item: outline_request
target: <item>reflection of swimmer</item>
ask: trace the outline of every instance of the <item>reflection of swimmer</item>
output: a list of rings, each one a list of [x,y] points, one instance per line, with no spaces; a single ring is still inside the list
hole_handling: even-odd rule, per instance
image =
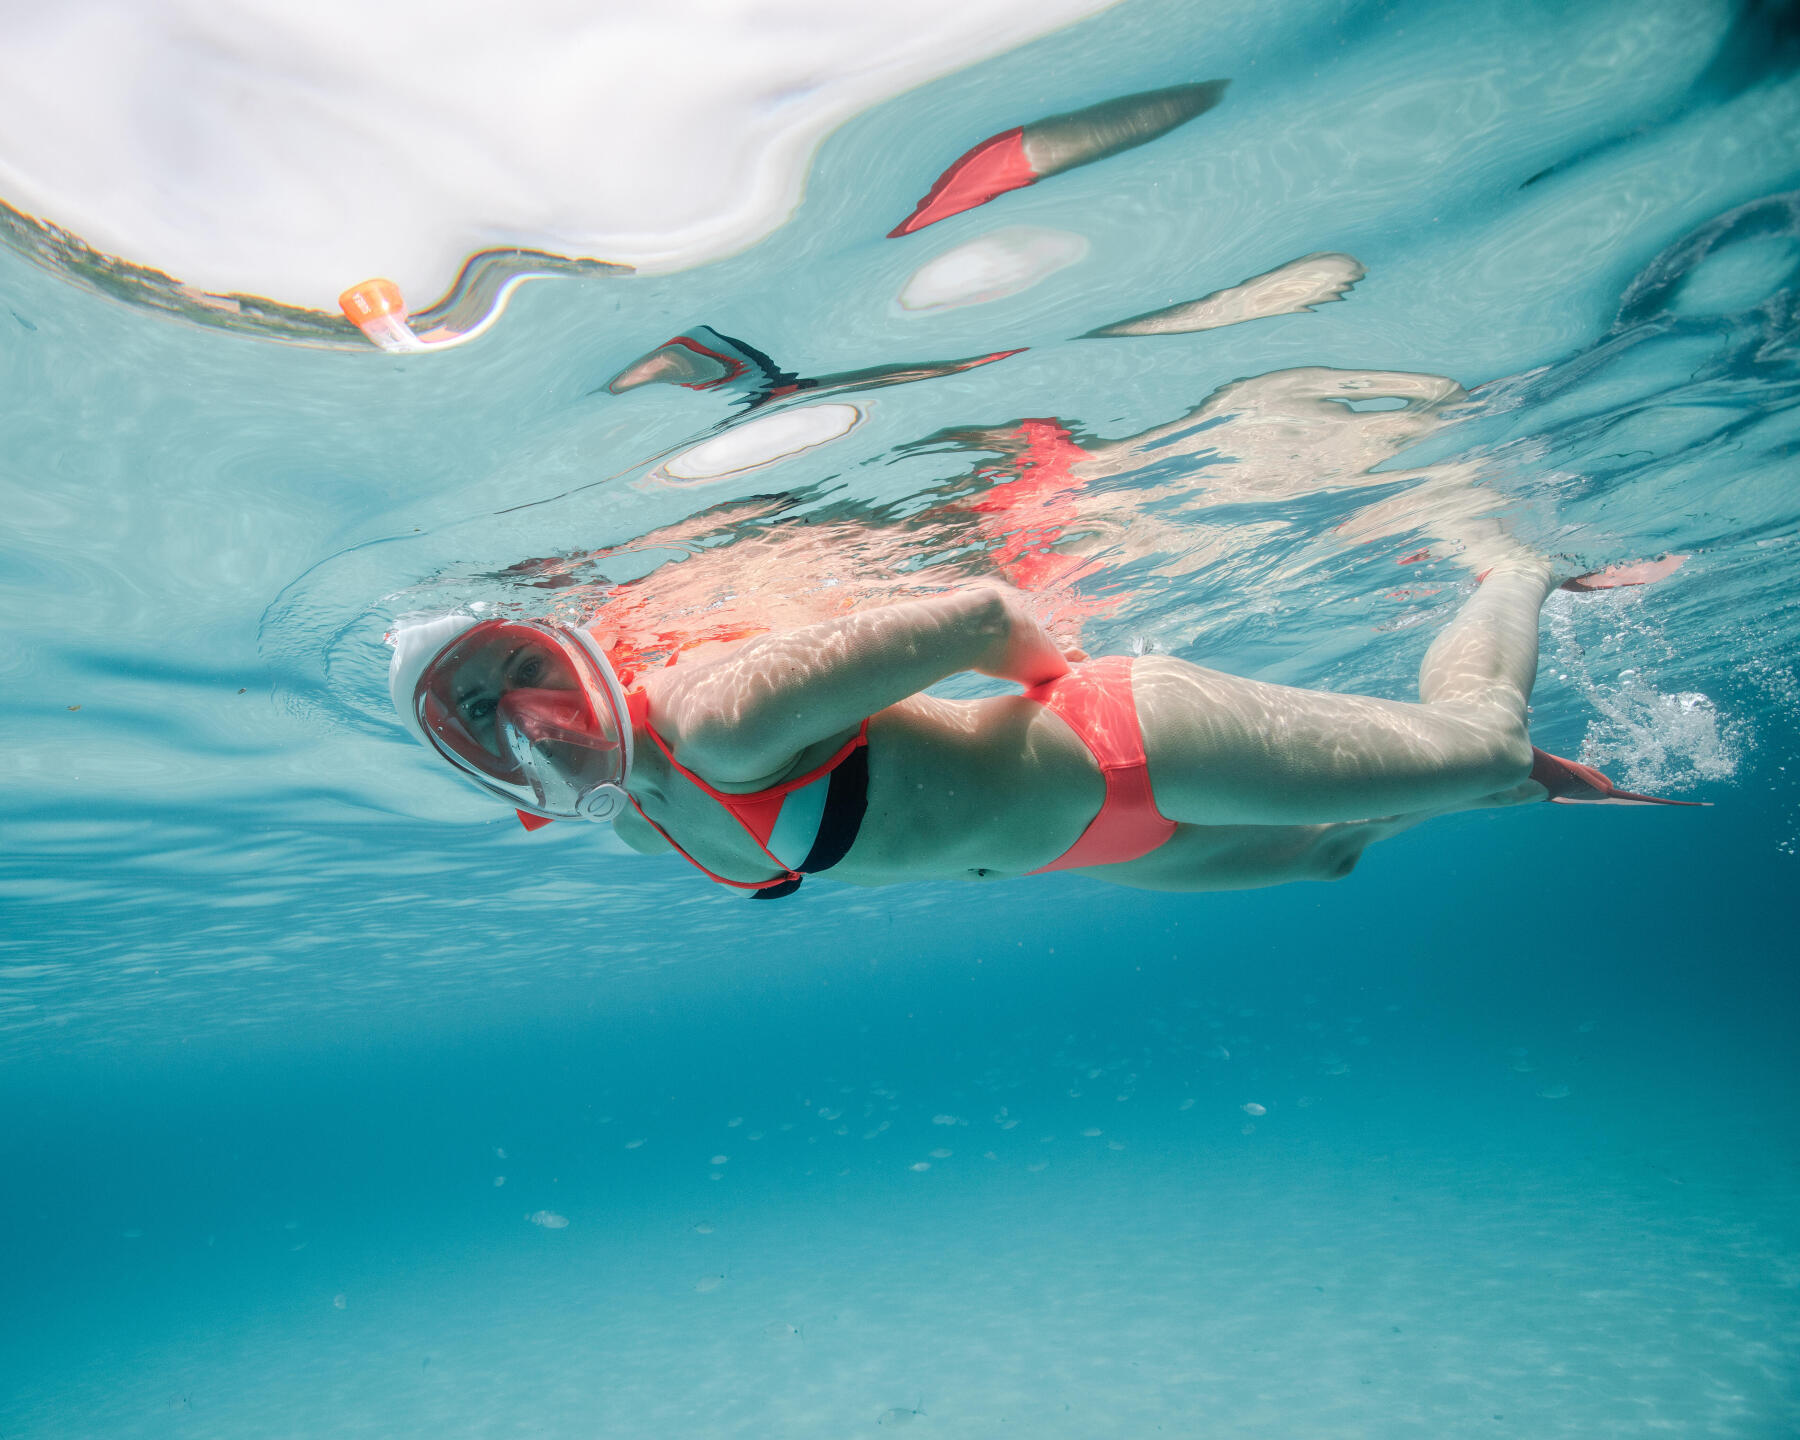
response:
[[[798,627],[868,605],[937,594],[949,583],[1001,583],[1031,593],[1034,614],[1065,643],[1077,644],[1085,620],[1116,607],[1119,596],[1095,597],[1075,588],[1099,570],[1098,560],[1064,550],[1082,481],[1069,472],[1067,432],[1053,421],[1025,421],[1012,428],[1019,452],[1003,464],[984,467],[976,476],[980,490],[897,520],[842,504],[789,515],[787,495],[730,502],[621,546],[583,555],[522,561],[504,573],[507,580],[560,591],[563,611],[594,611],[590,625],[612,654],[635,668],[665,664],[780,629]],[[609,575],[643,566],[652,568],[632,579],[614,583]]]
[[[646,852],[672,848],[721,884],[767,897],[792,891],[805,874],[828,870],[852,884],[985,878],[1072,868],[1132,888],[1211,891],[1344,876],[1368,844],[1440,813],[1554,798],[1592,798],[1567,787],[1566,770],[1532,748],[1526,728],[1541,603],[1559,579],[1550,562],[1519,552],[1494,567],[1424,658],[1417,704],[1295,689],[1226,674],[1165,656],[1089,658],[1056,645],[1016,594],[984,587],[887,605],[752,640],[719,656],[639,674],[618,666],[589,632],[552,623],[445,616],[398,630],[389,684],[403,722],[438,755],[536,825],[550,819],[613,820],[626,843]],[[1024,694],[958,702],[922,693],[937,681],[967,670],[1019,683]]]
[[[595,629],[639,667],[843,614],[861,606],[934,594],[949,585],[1000,582],[1032,594],[1034,614],[1064,643],[1079,644],[1083,622],[1118,605],[1123,594],[1092,594],[1096,578],[1129,562],[1172,579],[1228,558],[1234,547],[1261,542],[1261,526],[1199,527],[1194,520],[1211,507],[1265,504],[1279,517],[1283,503],[1311,494],[1379,486],[1382,498],[1353,512],[1338,528],[1338,544],[1402,535],[1461,554],[1473,571],[1511,553],[1514,544],[1491,514],[1500,500],[1463,466],[1439,465],[1394,475],[1379,467],[1443,425],[1468,396],[1455,382],[1439,376],[1307,367],[1231,382],[1173,421],[1116,440],[1076,435],[1068,424],[1048,417],[942,430],[911,448],[979,452],[994,457],[944,485],[935,504],[901,515],[840,503],[788,515],[783,500],[732,502],[613,550],[523,562],[507,578],[565,591],[563,612],[589,614]],[[1143,473],[1187,460],[1182,480],[1145,483]],[[663,562],[621,584],[610,578],[660,556]],[[1098,483],[1129,476],[1129,491]]]
[[[1172,577],[1219,558],[1233,540],[1223,531],[1196,556],[1192,518],[1212,507],[1263,505],[1279,516],[1283,503],[1319,493],[1400,486],[1401,493],[1358,509],[1340,528],[1340,540],[1362,542],[1423,529],[1427,540],[1463,554],[1475,569],[1510,551],[1511,543],[1491,514],[1500,497],[1478,485],[1466,468],[1437,465],[1395,476],[1379,467],[1440,428],[1468,397],[1455,381],[1433,375],[1304,367],[1230,382],[1175,420],[1117,439],[1075,435],[1060,425],[1046,498],[1070,539],[1058,547],[1065,553],[1108,556],[1116,563],[1164,553],[1187,558],[1157,561],[1154,571]],[[1030,426],[1057,422],[1016,422],[998,427],[953,427],[918,443],[990,451],[1022,467],[1032,458],[1022,441]],[[1129,511],[1099,481],[1168,469],[1173,460],[1188,460],[1182,480],[1133,484]],[[1145,513],[1154,500],[1160,515]]]

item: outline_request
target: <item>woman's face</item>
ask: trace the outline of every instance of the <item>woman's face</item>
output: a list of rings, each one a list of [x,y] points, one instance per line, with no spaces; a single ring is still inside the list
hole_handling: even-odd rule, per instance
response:
[[[475,650],[457,668],[451,683],[451,705],[472,737],[489,753],[500,756],[495,727],[495,715],[500,699],[511,690],[526,689],[570,691],[580,688],[566,661],[555,649],[540,641],[528,640],[515,645],[488,645]]]

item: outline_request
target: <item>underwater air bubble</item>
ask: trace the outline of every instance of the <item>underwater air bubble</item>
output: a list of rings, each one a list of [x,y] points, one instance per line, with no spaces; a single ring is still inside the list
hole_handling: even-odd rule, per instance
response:
[[[556,1230],[569,1227],[570,1222],[567,1217],[552,1211],[541,1209],[531,1213],[525,1217],[529,1222],[542,1228]]]

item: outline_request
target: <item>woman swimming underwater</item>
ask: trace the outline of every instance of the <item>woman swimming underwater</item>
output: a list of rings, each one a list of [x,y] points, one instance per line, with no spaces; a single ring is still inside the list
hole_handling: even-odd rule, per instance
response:
[[[1518,551],[1497,563],[1425,655],[1416,704],[1257,682],[1165,656],[1095,658],[1059,649],[1014,590],[983,587],[861,610],[640,675],[617,669],[592,634],[555,623],[447,616],[401,628],[393,637],[390,692],[407,728],[465,775],[517,808],[528,827],[554,819],[610,820],[631,847],[648,853],[671,847],[718,882],[767,898],[791,892],[811,872],[866,886],[912,880],[989,879],[1071,868],[1118,885],[1157,890],[1225,890],[1347,875],[1367,844],[1442,813],[1552,799],[1662,802],[1618,791],[1599,773],[1532,748],[1526,713],[1537,662],[1539,607],[1560,579],[1550,561]],[[943,678],[968,670],[1018,683],[1024,694],[956,701],[923,693]],[[1629,572],[1589,583],[1634,583]]]

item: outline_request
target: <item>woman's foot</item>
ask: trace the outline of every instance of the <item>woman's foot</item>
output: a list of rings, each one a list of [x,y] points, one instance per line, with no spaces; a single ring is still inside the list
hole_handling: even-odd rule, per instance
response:
[[[1548,791],[1546,798],[1553,803],[1576,804],[1644,804],[1695,807],[1709,803],[1684,801],[1620,790],[1606,775],[1596,769],[1533,747],[1533,764],[1529,779]]]
[[[1560,587],[1565,590],[1582,592],[1651,584],[1668,576],[1680,567],[1688,557],[1684,555],[1668,555],[1654,560],[1631,562],[1615,565],[1564,581]]]

